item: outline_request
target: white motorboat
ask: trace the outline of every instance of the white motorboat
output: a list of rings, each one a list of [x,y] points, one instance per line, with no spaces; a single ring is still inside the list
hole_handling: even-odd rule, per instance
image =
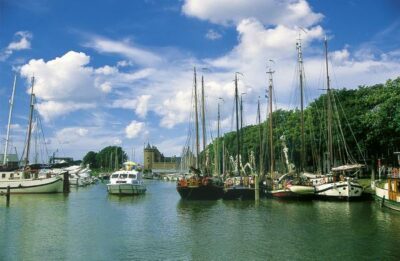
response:
[[[63,179],[58,175],[48,178],[44,177],[40,177],[36,178],[35,175],[26,174],[22,171],[17,171],[13,172],[0,172],[0,193],[4,193],[7,191],[7,187],[10,186],[10,192],[14,194],[20,194],[43,193],[57,193],[63,191]]]
[[[114,172],[110,177],[110,182],[107,187],[109,194],[124,195],[135,195],[144,194],[146,191],[146,187],[142,179],[142,173],[136,169],[137,163],[129,162],[124,163],[126,169]]]

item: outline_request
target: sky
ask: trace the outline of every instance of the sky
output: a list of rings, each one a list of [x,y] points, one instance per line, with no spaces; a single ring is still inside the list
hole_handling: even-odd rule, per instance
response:
[[[89,151],[98,151],[108,145],[122,146],[131,158],[137,161],[143,160],[143,145],[148,142],[155,145],[167,156],[180,155],[188,135],[193,84],[193,67],[197,68],[198,77],[204,76],[208,135],[216,137],[217,103],[221,105],[221,124],[223,132],[231,131],[234,125],[232,120],[235,72],[239,72],[239,92],[243,93],[244,125],[254,124],[256,120],[257,99],[262,103],[262,113],[266,116],[265,90],[268,84],[267,70],[273,70],[275,108],[298,108],[298,87],[296,41],[301,40],[306,80],[306,102],[310,102],[324,92],[325,81],[323,40],[327,36],[332,84],[333,88],[356,88],[361,85],[373,85],[400,76],[400,2],[393,0],[338,0],[334,1],[300,0],[121,0],[90,0],[86,1],[68,0],[0,0],[0,150],[4,150],[10,98],[15,74],[17,76],[16,91],[11,129],[11,150],[22,154],[28,121],[31,76],[35,77],[34,91],[36,99],[36,108],[40,119],[43,138],[38,143],[45,143],[47,150],[40,148],[41,159],[51,155],[80,159]]]

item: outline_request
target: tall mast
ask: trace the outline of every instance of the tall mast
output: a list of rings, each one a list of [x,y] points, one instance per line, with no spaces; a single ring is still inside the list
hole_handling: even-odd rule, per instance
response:
[[[273,72],[270,68],[267,74],[269,74],[269,91],[268,89],[269,95],[269,133],[270,153],[270,168],[271,178],[273,178],[274,168],[274,153],[273,134],[273,108],[272,104],[273,98],[273,76],[274,70]]]
[[[236,174],[240,175],[240,145],[239,120],[239,109],[238,92],[237,73],[235,73],[235,94],[236,120],[236,127],[237,145],[237,169],[238,173]]]
[[[218,111],[217,128],[217,141],[216,152],[217,158],[216,156],[217,162],[217,172],[219,176],[220,174],[220,162],[219,155],[220,157],[219,151],[220,135],[220,105],[218,101]]]
[[[194,66],[194,95],[195,105],[194,103],[195,109],[195,122],[196,140],[196,159],[195,164],[196,162],[196,169],[200,168],[199,167],[199,129],[198,116],[197,97],[197,82],[196,69]]]
[[[262,176],[264,172],[263,165],[263,152],[262,131],[261,118],[260,101],[258,98],[257,116],[258,117],[259,131],[259,142],[260,146],[259,165],[260,176]]]
[[[299,33],[299,38],[297,44],[298,58],[299,72],[300,88],[301,118],[301,146],[300,167],[300,171],[304,171],[305,165],[305,144],[304,123],[304,98],[303,77],[303,73],[304,75],[303,68],[302,50],[301,47],[301,38]]]
[[[14,80],[12,93],[10,101],[10,107],[8,121],[7,127],[6,140],[4,152],[3,165],[6,165],[7,161],[8,146],[9,142],[9,138],[11,122],[13,108],[15,92],[16,86],[17,74],[15,74]]]
[[[25,158],[25,166],[26,168],[29,163],[29,160],[30,144],[32,129],[32,122],[34,107],[34,102],[35,96],[33,92],[34,84],[34,77],[32,77],[31,80],[31,91],[30,108],[30,112],[28,129],[27,144],[27,146]]]
[[[201,102],[202,108],[201,106],[202,111],[201,115],[202,125],[202,134],[203,156],[207,157],[206,156],[206,133],[205,114],[205,103],[204,84],[204,78],[202,74],[201,82],[202,86],[201,93],[201,97],[202,101]],[[207,161],[204,157],[202,161],[203,162],[202,164],[205,171],[203,172],[207,173],[209,168],[205,165],[207,164],[208,165]]]
[[[328,146],[328,154],[329,152],[328,159],[328,171],[330,171],[333,161],[333,148],[332,127],[332,110],[331,105],[332,107],[331,100],[331,95],[330,82],[328,64],[328,45],[326,35],[325,38],[324,42],[325,46],[325,57],[326,65],[327,95],[327,116]]]

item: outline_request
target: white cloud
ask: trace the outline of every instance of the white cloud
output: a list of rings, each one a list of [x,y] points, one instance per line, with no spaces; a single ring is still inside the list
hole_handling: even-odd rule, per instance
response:
[[[139,122],[134,120],[125,128],[125,133],[127,138],[130,139],[136,138],[142,131],[144,131],[145,124],[143,122]]]
[[[89,130],[85,128],[79,127],[68,127],[60,130],[56,133],[56,139],[61,143],[69,143],[78,141],[83,137],[87,136],[87,135],[89,132]]]
[[[216,31],[212,29],[209,29],[206,34],[205,36],[207,39],[214,40],[220,39],[222,36],[221,34]]]
[[[117,54],[125,57],[130,59],[130,61],[136,64],[144,66],[154,65],[162,62],[162,58],[156,54],[142,48],[136,46],[128,40],[120,41],[116,41],[108,39],[101,37],[92,37],[91,41],[86,44],[86,46],[94,49],[101,53],[106,53]]]
[[[9,56],[13,54],[14,51],[18,51],[28,49],[32,48],[31,47],[32,34],[30,32],[26,31],[19,31],[14,34],[14,36],[15,40],[9,43],[7,47],[3,50],[0,53],[0,61],[2,61],[6,60]]]
[[[141,95],[136,98],[130,99],[125,98],[116,100],[112,103],[111,107],[116,108],[131,109],[135,110],[135,113],[141,118],[145,118],[147,114],[148,110],[148,106],[149,100],[151,97],[151,95]]]
[[[310,5],[304,0],[255,0],[251,1],[245,0],[221,0],[217,1],[213,0],[204,0],[200,1],[192,0],[186,0],[181,10],[184,14],[204,20],[208,20],[214,23],[223,25],[236,24],[247,18],[256,18],[261,22],[268,25],[276,25],[278,24],[290,26],[294,25],[306,27],[310,26],[318,22],[323,18],[322,14],[314,13],[311,9]]]
[[[53,119],[69,113],[77,110],[84,109],[91,109],[96,107],[96,106],[95,102],[89,103],[78,103],[66,101],[59,102],[57,101],[44,101],[42,102],[41,102],[36,105],[40,114],[46,122],[47,122]]]

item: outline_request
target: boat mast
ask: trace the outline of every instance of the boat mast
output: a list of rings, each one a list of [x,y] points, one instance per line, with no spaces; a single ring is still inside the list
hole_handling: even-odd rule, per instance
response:
[[[34,107],[34,102],[35,96],[33,92],[35,78],[33,76],[31,79],[31,91],[30,108],[30,112],[28,129],[27,144],[27,146],[25,158],[25,169],[29,163],[30,142],[31,138],[32,128],[32,122]]]
[[[269,73],[269,91],[268,89],[269,95],[269,133],[270,153],[270,174],[272,179],[273,179],[274,167],[274,153],[273,134],[273,108],[272,104],[273,98],[273,75],[274,71],[271,70],[271,67],[267,73],[268,75]]]
[[[300,85],[301,115],[301,146],[300,167],[300,171],[304,171],[305,165],[305,144],[304,123],[304,98],[303,77],[303,63],[302,54],[301,41],[301,37],[299,33],[299,38],[296,46],[297,46],[298,55],[299,75]]]
[[[195,105],[194,103],[195,109],[195,122],[196,140],[196,159],[195,163],[196,165],[196,169],[200,168],[199,167],[199,129],[198,116],[197,97],[197,82],[196,69],[194,66],[194,95]]]
[[[10,128],[11,124],[11,120],[13,108],[15,92],[16,86],[17,74],[15,74],[14,80],[12,93],[10,101],[10,107],[8,120],[6,138],[5,147],[4,152],[3,165],[6,165],[7,161],[7,157],[9,140]]]
[[[239,114],[238,109],[239,111],[238,91],[237,74],[239,73],[235,73],[235,94],[236,120],[236,127],[237,145],[237,174],[240,175],[240,145],[239,120]]]
[[[205,114],[205,104],[204,85],[204,78],[202,74],[201,82],[202,86],[201,91],[201,96],[202,102],[201,100],[202,110],[201,116],[202,124],[202,134],[203,156],[205,156],[206,150],[206,133]],[[208,171],[208,166],[204,166],[206,165],[204,164],[205,160],[205,158],[203,158],[203,164],[201,165],[204,165],[203,168],[205,168],[205,173],[209,172]]]
[[[328,146],[328,171],[330,171],[333,161],[333,146],[332,127],[332,110],[331,105],[332,107],[331,100],[331,93],[330,82],[328,66],[328,45],[326,35],[324,40],[325,50],[325,56],[326,70],[327,90],[327,116]]]
[[[216,152],[217,158],[216,156],[217,169],[218,177],[220,174],[220,161],[219,156],[220,156],[219,152],[220,134],[220,104],[218,101],[218,110],[217,127],[217,135]]]
[[[260,149],[259,162],[259,166],[260,176],[263,176],[264,171],[263,166],[263,150],[262,133],[261,116],[260,103],[260,99],[258,99],[257,115],[258,119],[259,131],[259,139]]]

